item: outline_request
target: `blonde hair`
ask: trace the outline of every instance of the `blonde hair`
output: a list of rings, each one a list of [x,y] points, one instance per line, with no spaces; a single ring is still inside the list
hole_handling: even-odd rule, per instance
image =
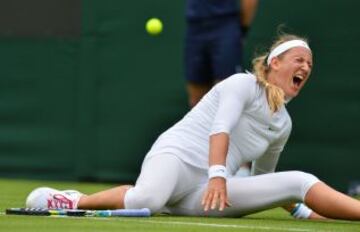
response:
[[[307,42],[307,39],[300,37],[295,35],[282,33],[278,37],[273,44],[267,53],[260,55],[256,57],[252,60],[253,69],[253,73],[255,74],[258,83],[265,88],[267,96],[269,106],[272,113],[277,112],[281,108],[285,101],[285,95],[282,89],[276,85],[272,84],[267,81],[267,75],[270,70],[270,66],[268,66],[266,60],[269,54],[274,48],[283,43],[287,41],[294,40],[302,40]],[[284,53],[279,55],[280,59]]]

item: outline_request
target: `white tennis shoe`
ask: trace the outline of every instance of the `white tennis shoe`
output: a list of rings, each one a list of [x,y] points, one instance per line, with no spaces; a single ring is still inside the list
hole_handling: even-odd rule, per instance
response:
[[[33,190],[28,196],[26,200],[26,208],[36,208],[59,209],[77,209],[77,205],[80,199],[83,194],[75,190],[66,190],[62,191],[51,188],[45,187],[41,187]]]

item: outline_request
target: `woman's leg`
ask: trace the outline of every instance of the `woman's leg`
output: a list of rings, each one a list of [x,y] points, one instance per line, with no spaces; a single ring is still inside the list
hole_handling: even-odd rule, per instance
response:
[[[360,201],[359,201],[348,196],[333,189],[327,185],[321,182],[319,182],[312,186],[308,192],[305,197],[305,202],[307,206],[308,206],[316,212],[326,217],[335,219],[356,220],[360,220]]]
[[[134,187],[130,186],[121,186],[100,192],[87,196],[83,196],[78,203],[78,208],[97,209],[103,209],[126,208],[132,209],[143,208],[149,208],[152,213],[159,212],[176,192],[181,191],[181,186],[178,185],[184,177],[183,162],[178,159],[175,155],[169,154],[164,154],[151,157],[144,162],[140,175]]]
[[[78,204],[78,208],[81,209],[120,209],[124,208],[124,197],[127,191],[132,186],[128,185],[122,185],[124,186],[120,186],[110,189],[106,190],[90,195],[85,195],[81,196],[79,201]]]
[[[268,209],[285,205],[296,202],[303,201],[309,188],[320,181],[313,175],[297,171],[290,171],[288,172],[281,172],[261,175],[248,177],[232,177],[227,180],[227,189],[229,200],[232,205],[221,212],[216,210],[212,211],[204,212],[201,203],[202,194],[207,186],[207,184],[204,185],[185,197],[176,205],[171,208],[170,207],[171,213],[179,215],[200,215],[221,216],[238,217]]]
[[[143,168],[140,176],[134,188],[130,188],[127,192],[124,199],[124,204],[125,208],[149,208],[152,213],[160,212],[166,204],[172,204],[180,199],[195,187],[204,182],[204,177],[207,178],[207,173],[199,171],[198,169],[188,165],[182,161],[177,156],[170,154],[160,155],[151,157]]]
[[[55,189],[44,187],[36,189],[29,194],[26,203],[27,207],[38,208],[65,208],[96,209],[141,208],[149,208],[153,212],[157,212],[165,205],[172,195],[177,187],[178,183],[184,176],[183,164],[176,156],[169,154],[160,154],[152,157],[144,161],[140,175],[134,187],[127,185],[117,187],[89,195],[84,195],[76,191],[60,191]]]

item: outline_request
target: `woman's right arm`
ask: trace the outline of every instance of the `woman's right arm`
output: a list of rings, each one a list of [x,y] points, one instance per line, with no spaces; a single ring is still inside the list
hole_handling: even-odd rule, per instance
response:
[[[210,170],[213,167],[221,167],[225,168],[225,170],[218,170],[220,171],[224,171],[224,173],[219,173],[219,176],[215,176],[213,177],[209,176],[209,180],[208,187],[203,196],[202,203],[205,212],[210,209],[214,210],[218,206],[219,211],[224,211],[225,207],[230,205],[228,200],[226,184],[226,157],[227,155],[229,143],[229,135],[225,133],[219,133],[211,136],[210,137],[209,165]]]
[[[229,78],[216,85],[218,96],[218,107],[212,123],[209,135],[209,178],[208,187],[203,196],[202,203],[205,210],[218,208],[221,212],[229,204],[226,189],[226,158],[228,151],[231,130],[235,127],[246,105],[249,104],[254,95],[254,88],[256,81],[247,77],[242,77],[237,75]]]

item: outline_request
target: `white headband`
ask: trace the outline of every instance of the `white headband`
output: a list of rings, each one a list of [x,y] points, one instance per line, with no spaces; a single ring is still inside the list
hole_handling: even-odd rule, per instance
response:
[[[290,40],[279,45],[272,50],[269,55],[267,59],[267,65],[269,66],[271,61],[273,58],[278,56],[288,50],[295,47],[303,47],[309,49],[311,52],[311,50],[306,42],[302,40]]]

